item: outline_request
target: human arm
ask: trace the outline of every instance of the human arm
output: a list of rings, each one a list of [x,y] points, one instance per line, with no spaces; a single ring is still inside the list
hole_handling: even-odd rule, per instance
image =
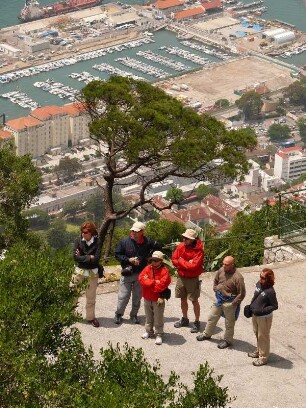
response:
[[[237,290],[237,294],[235,298],[232,303],[234,304],[232,305],[236,305],[240,304],[245,297],[246,293],[245,285],[243,276],[242,275],[238,275],[235,281],[236,289]]]
[[[154,286],[154,292],[156,293],[160,293],[162,292],[170,285],[171,281],[171,277],[169,271],[167,267],[163,266],[160,277],[160,279],[155,279]]]
[[[130,263],[129,260],[129,256],[126,255],[126,248],[127,242],[126,244],[126,239],[121,239],[117,245],[115,249],[115,258],[119,261],[121,265],[127,265]]]
[[[152,266],[150,265],[148,265],[141,271],[139,275],[138,280],[141,286],[145,287],[149,287],[154,285],[155,283],[155,281],[153,277],[152,270],[151,271]]]

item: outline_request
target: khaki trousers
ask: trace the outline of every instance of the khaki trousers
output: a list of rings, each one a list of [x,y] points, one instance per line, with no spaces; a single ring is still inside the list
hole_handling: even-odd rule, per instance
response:
[[[82,275],[74,275],[73,279],[73,283],[76,284],[82,282],[85,278],[88,282],[88,285],[85,291],[86,299],[86,319],[89,321],[95,319],[95,311],[96,297],[96,293],[98,282],[98,276],[96,277],[85,277]]]
[[[270,331],[271,329],[273,316],[265,317],[259,317],[253,315],[252,318],[253,328],[257,341],[257,350],[259,355],[259,359],[265,362],[267,362],[270,352]]]
[[[148,333],[153,334],[154,332],[153,327],[155,327],[155,334],[163,335],[164,322],[164,318],[165,300],[162,305],[158,305],[156,301],[151,301],[144,299],[144,308],[146,317],[145,328]]]
[[[232,344],[234,335],[235,319],[235,312],[237,306],[232,304],[232,302],[224,302],[221,306],[217,306],[213,304],[210,311],[207,324],[205,328],[204,335],[210,337],[214,334],[215,328],[221,316],[222,312],[224,312],[225,318],[225,329],[224,340],[231,344]]]

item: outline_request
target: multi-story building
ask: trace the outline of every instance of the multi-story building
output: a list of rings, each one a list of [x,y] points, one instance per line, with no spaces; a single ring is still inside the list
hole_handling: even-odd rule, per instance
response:
[[[299,177],[302,174],[306,172],[306,151],[297,146],[282,148],[275,154],[274,175],[279,178],[283,179],[285,181]]]
[[[184,9],[184,1],[178,0],[157,0],[153,5],[154,7],[166,16],[170,16],[173,12],[173,15],[178,12]]]
[[[30,154],[35,158],[41,156],[55,148],[62,148],[75,145],[80,144],[89,139],[89,132],[88,127],[89,117],[79,103],[74,103],[60,107],[54,105],[38,108],[32,111],[31,115],[7,121],[4,130],[10,132],[14,139],[16,148],[16,155]]]

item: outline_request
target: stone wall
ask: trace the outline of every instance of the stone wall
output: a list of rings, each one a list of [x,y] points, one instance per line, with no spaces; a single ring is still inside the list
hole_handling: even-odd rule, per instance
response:
[[[264,258],[263,263],[268,263],[266,264],[278,262],[298,261],[306,259],[306,255],[300,252],[296,249],[286,244],[280,239],[276,235],[271,237],[267,237],[264,242],[265,249],[264,252]]]

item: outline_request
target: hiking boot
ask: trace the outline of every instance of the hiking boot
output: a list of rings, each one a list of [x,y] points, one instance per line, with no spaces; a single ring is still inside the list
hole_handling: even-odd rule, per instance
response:
[[[224,339],[217,347],[220,349],[224,349],[229,347],[230,345],[231,344],[226,341]]]
[[[209,340],[212,338],[208,336],[207,337],[204,333],[199,335],[195,338],[199,341]]]
[[[254,358],[258,358],[259,356],[259,355],[258,351],[253,351],[255,352],[250,352],[248,353],[248,357]]]
[[[122,316],[118,314],[115,315],[114,323],[118,325],[122,323]]]
[[[156,337],[155,344],[157,345],[161,345],[162,343],[162,336],[157,334]]]
[[[140,321],[137,315],[135,316],[131,316],[130,319],[132,323],[136,324],[140,324]]]
[[[189,319],[187,318],[182,317],[179,321],[175,322],[174,325],[175,328],[188,327],[189,325]]]
[[[190,329],[191,333],[196,333],[200,331],[200,321],[195,321],[192,326],[191,331]]]

